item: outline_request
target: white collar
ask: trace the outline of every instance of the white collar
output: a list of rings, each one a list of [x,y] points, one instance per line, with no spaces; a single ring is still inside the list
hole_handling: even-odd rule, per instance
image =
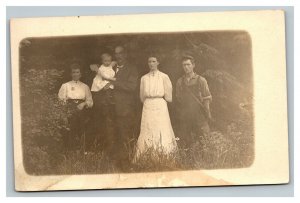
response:
[[[158,68],[157,70],[151,71],[148,73],[152,76],[154,76],[158,74],[159,72]]]
[[[82,82],[79,80],[76,81],[74,80],[69,81],[76,84],[80,84]]]

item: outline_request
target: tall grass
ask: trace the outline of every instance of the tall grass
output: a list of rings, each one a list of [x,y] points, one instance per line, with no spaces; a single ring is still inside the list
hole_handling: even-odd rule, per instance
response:
[[[202,169],[235,168],[251,166],[253,158],[253,137],[240,133],[228,130],[227,135],[217,131],[213,131],[207,137],[198,137],[199,139],[194,141],[194,144],[188,148],[180,148],[174,153],[168,155],[160,151],[151,148],[144,153],[134,162],[134,147],[127,148],[125,153],[127,154],[126,164],[120,168],[115,161],[111,160],[109,155],[102,151],[96,151],[87,153],[82,149],[73,151],[69,151],[62,155],[64,158],[62,162],[58,165],[56,173],[63,174],[96,174],[115,173],[146,172],[169,171],[183,170]],[[180,147],[180,139],[178,143]],[[132,144],[128,145],[129,146],[133,146]]]

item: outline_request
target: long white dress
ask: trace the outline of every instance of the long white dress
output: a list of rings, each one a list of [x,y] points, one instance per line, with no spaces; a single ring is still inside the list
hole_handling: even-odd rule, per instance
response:
[[[172,101],[172,85],[168,75],[165,74],[157,70],[158,71],[150,72],[141,78],[140,91],[140,98],[143,103],[142,119],[141,122],[140,134],[137,141],[135,159],[136,160],[142,155],[150,150],[168,155],[169,155],[176,151],[177,145],[173,130],[170,119],[168,110],[167,103]]]

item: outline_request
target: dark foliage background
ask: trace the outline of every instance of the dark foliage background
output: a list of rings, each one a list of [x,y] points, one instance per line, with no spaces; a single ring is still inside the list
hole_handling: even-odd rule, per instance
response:
[[[67,113],[59,104],[57,98],[57,92],[62,83],[71,80],[68,73],[70,62],[79,61],[84,69],[82,81],[90,86],[94,75],[89,68],[89,64],[100,63],[100,55],[105,52],[113,54],[114,47],[118,45],[125,46],[129,54],[129,61],[137,66],[141,76],[148,72],[147,57],[154,53],[160,57],[160,69],[169,75],[174,87],[178,78],[183,74],[181,66],[181,59],[183,55],[192,55],[196,60],[196,72],[202,75],[207,79],[213,98],[211,107],[214,120],[211,124],[212,132],[210,136],[190,147],[194,158],[191,160],[187,159],[184,150],[178,155],[176,164],[169,164],[167,168],[163,166],[157,166],[153,168],[153,164],[146,163],[130,170],[139,171],[152,170],[173,170],[203,168],[220,168],[245,167],[250,166],[254,158],[254,145],[252,99],[253,92],[251,54],[251,38],[245,31],[224,31],[220,32],[161,33],[135,34],[65,37],[43,38],[26,38],[20,44],[20,56],[22,136],[24,160],[24,165],[27,172],[34,175],[48,174],[97,173],[113,172],[115,170],[109,166],[109,162],[101,152],[86,156],[81,153],[66,153],[62,144],[64,124],[63,120]],[[176,117],[176,101],[169,105],[172,122],[176,133],[177,122]],[[165,160],[160,162],[166,164]]]

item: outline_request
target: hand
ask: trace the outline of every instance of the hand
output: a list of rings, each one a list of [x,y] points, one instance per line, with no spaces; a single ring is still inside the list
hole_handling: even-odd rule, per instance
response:
[[[78,110],[83,110],[83,109],[86,105],[86,103],[84,102],[81,103],[77,105]]]
[[[116,81],[116,78],[106,78],[106,80],[112,81]]]
[[[113,67],[117,65],[117,62],[116,61],[112,61],[110,65]]]
[[[103,88],[105,90],[109,89],[111,85],[111,83],[107,83]]]
[[[91,70],[95,72],[99,72],[98,71],[99,68],[97,64],[91,64],[90,67]]]

